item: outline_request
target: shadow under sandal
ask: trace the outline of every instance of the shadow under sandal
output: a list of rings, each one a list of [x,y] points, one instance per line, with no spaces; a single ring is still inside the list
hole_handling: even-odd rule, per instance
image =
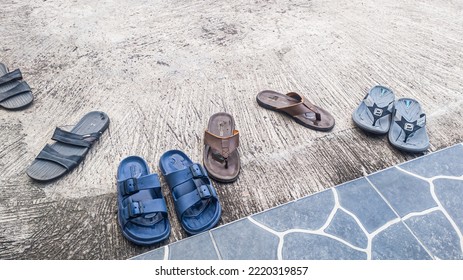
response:
[[[364,98],[352,115],[353,120],[356,125],[362,129],[373,134],[386,134],[390,128],[391,122],[391,118],[394,107],[394,103],[395,97],[393,92],[388,88],[381,86],[374,86]]]
[[[240,169],[240,160],[237,148],[239,145],[239,131],[235,129],[235,123],[233,117],[227,113],[218,113],[211,116],[208,124],[208,128],[205,132],[204,139],[205,146],[204,153],[204,166],[211,178],[217,181],[227,183],[235,181],[239,175]]]
[[[87,114],[75,125],[71,131],[66,131],[57,127],[52,137],[56,142],[51,145],[47,144],[28,168],[26,172],[29,177],[38,181],[49,181],[60,177],[76,167],[84,158],[94,142],[98,140],[102,134],[109,126],[109,118],[104,112],[94,111]]]
[[[391,145],[398,149],[408,152],[417,153],[426,151],[429,147],[429,140],[426,129],[426,115],[424,114],[420,105],[416,100],[408,98],[403,98],[396,101],[394,113],[394,119],[389,131],[388,138]]]
[[[164,177],[170,189],[174,201],[176,213],[181,224],[185,231],[192,235],[200,233],[213,228],[219,220],[221,215],[221,206],[216,192],[210,181],[206,171],[197,163],[193,163],[189,157],[181,151],[177,150],[169,150],[161,156],[159,166]]]
[[[6,109],[14,110],[15,109],[20,109],[27,106],[33,102],[33,96],[31,90],[28,84],[24,81],[22,81],[22,75],[19,69],[9,72],[8,68],[4,64],[0,63],[0,106]]]
[[[118,203],[118,219],[123,235],[132,242],[139,245],[150,245],[161,241],[169,237],[171,228],[168,218],[166,203],[162,193],[160,183],[157,174],[150,174],[149,167],[145,160],[137,156],[130,156],[121,161],[117,173]]]
[[[293,92],[287,93],[286,95],[270,90],[266,90],[259,93],[256,98],[257,102],[260,106],[270,110],[286,113],[298,123],[313,130],[324,131],[329,131],[334,127],[335,123],[334,117],[327,111],[313,104],[297,93]]]

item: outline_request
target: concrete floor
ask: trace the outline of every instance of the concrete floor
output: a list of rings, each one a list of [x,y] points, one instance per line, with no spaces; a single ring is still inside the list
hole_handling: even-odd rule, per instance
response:
[[[156,173],[159,157],[168,149],[182,149],[195,161],[202,162],[203,132],[212,113],[226,111],[233,115],[240,131],[242,171],[238,181],[229,185],[215,184],[223,207],[221,225],[419,156],[402,153],[392,148],[385,137],[373,137],[358,130],[351,120],[351,114],[370,87],[379,84],[391,87],[398,97],[411,97],[420,101],[428,118],[427,124],[432,152],[463,141],[462,117],[463,93],[463,1],[424,0],[418,1],[354,0],[346,2],[332,0],[294,1],[191,1],[127,0],[25,1],[4,0],[0,10],[0,60],[12,69],[20,68],[35,97],[33,105],[22,111],[0,111],[0,259],[125,259],[187,237],[178,222],[167,186],[162,181],[173,229],[168,241],[149,247],[135,246],[124,239],[117,224],[115,173],[120,160],[129,155],[138,155],[145,158]],[[73,125],[86,113],[93,110],[103,110],[111,117],[111,125],[78,168],[59,180],[48,184],[39,184],[29,179],[25,170],[45,144],[49,142],[55,126]],[[259,107],[255,101],[256,94],[265,88],[283,92],[296,91],[330,111],[336,119],[334,131],[327,133],[306,129],[283,115]]]

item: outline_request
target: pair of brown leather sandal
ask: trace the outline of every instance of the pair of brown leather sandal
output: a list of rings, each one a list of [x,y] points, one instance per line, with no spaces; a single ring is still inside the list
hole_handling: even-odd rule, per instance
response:
[[[214,114],[210,117],[207,129],[204,134],[204,143],[205,145],[203,163],[210,177],[218,182],[229,183],[236,181],[240,171],[240,161],[239,154],[237,149],[239,145],[239,131],[235,129],[235,122],[233,117],[227,113],[222,112]]]
[[[239,145],[239,131],[235,129],[235,123],[233,117],[227,113],[218,113],[211,116],[209,123],[204,135],[204,142],[205,146],[203,163],[210,177],[219,182],[229,183],[236,180],[240,171],[240,160],[237,148]],[[256,98],[259,105],[267,109],[285,113],[291,117],[298,123],[304,126],[315,130],[324,131],[329,131],[335,126],[335,119],[328,111],[313,104],[295,92],[291,92],[285,95],[274,91],[266,90],[259,93]]]

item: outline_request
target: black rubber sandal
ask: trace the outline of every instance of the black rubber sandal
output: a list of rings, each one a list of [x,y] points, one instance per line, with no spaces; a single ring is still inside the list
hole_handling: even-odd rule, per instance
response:
[[[27,175],[33,179],[39,181],[50,181],[58,178],[70,171],[74,168],[82,161],[94,142],[99,139],[102,134],[109,126],[109,117],[103,112],[95,111],[87,114],[78,122],[70,132],[56,128],[52,138],[56,142],[51,145],[46,145],[39,154],[26,171]]]
[[[9,72],[8,68],[4,64],[0,63],[0,107],[11,110],[20,109],[25,107],[31,104],[33,100],[33,96],[31,90],[29,86],[26,82],[22,80],[22,75],[19,69]]]

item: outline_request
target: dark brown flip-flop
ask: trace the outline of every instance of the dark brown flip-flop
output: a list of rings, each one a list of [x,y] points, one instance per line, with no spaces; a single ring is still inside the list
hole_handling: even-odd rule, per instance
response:
[[[294,119],[298,123],[304,126],[315,130],[324,131],[329,131],[334,127],[335,123],[334,117],[327,111],[317,106],[306,100],[300,95],[294,92],[287,93],[286,95],[270,90],[266,90],[259,93],[256,98],[259,105],[267,109],[285,113]]]
[[[203,163],[210,177],[215,180],[220,182],[229,183],[236,180],[240,171],[240,161],[238,151],[237,149],[239,145],[239,131],[235,129],[235,123],[233,117],[227,113],[216,113],[210,117],[209,121],[208,128],[205,132],[204,139],[205,146]]]

